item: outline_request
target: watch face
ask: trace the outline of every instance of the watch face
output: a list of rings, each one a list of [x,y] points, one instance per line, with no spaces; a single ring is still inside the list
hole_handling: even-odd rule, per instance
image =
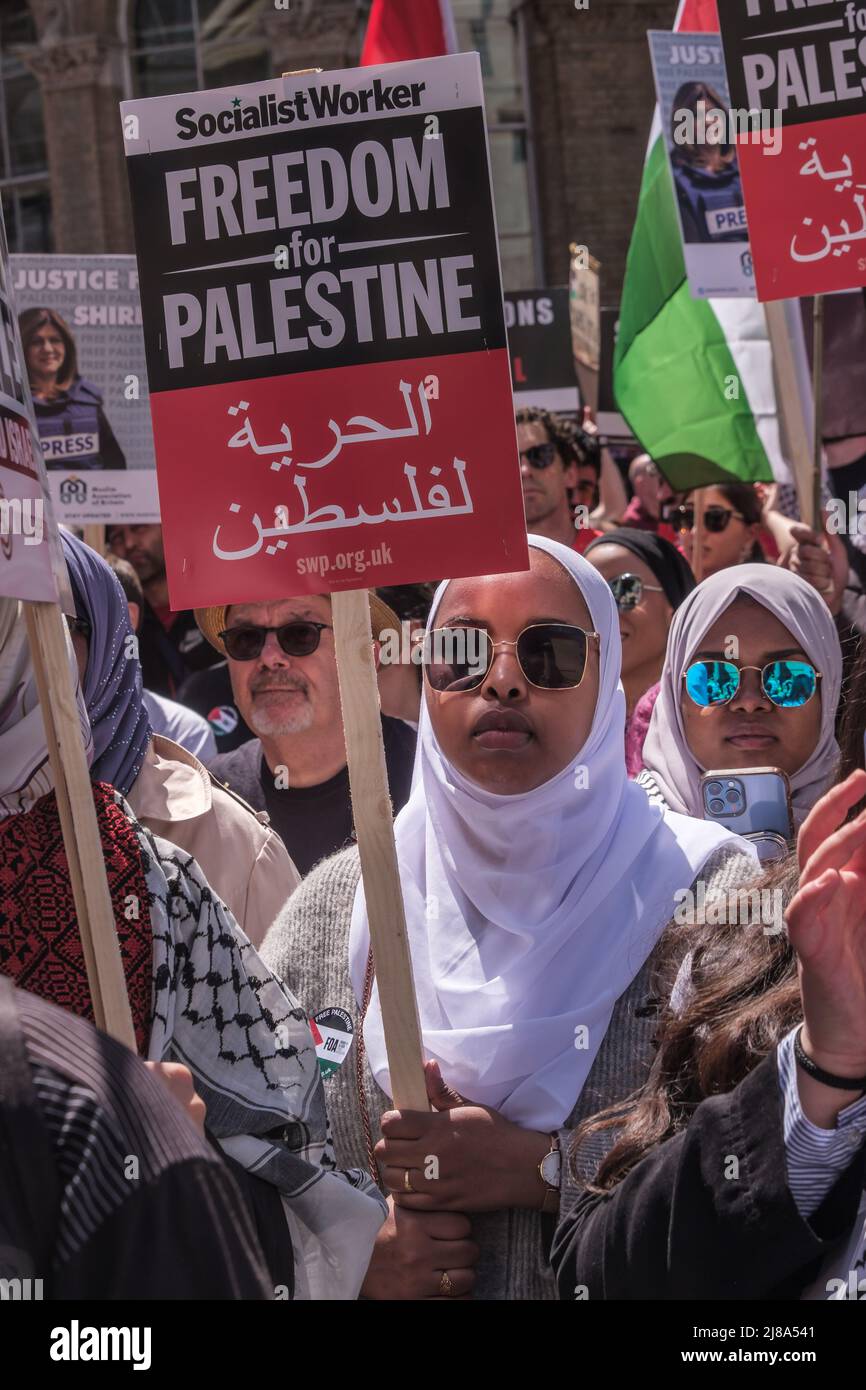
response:
[[[559,1150],[549,1152],[541,1162],[541,1172],[545,1182],[552,1187],[559,1187],[561,1171],[561,1154]]]

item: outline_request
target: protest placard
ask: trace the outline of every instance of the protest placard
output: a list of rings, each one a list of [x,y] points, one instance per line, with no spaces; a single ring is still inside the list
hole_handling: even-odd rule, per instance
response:
[[[478,55],[457,56],[341,72],[292,74],[253,86],[123,103],[122,113],[138,250],[147,361],[170,593],[174,607],[255,601],[330,590],[353,808],[394,1100],[400,1107],[427,1108],[420,1035],[387,791],[366,586],[527,568],[528,558]]]
[[[581,404],[589,406],[595,412],[599,407],[599,383],[601,336],[600,281],[600,263],[589,254],[586,247],[572,243],[570,247],[569,290],[569,309],[571,340],[574,368],[579,385]]]
[[[790,298],[866,285],[866,0],[810,0],[809,6],[790,6],[782,0],[726,0],[718,6],[731,98],[735,109],[758,111],[779,138],[766,142],[739,137],[738,147],[759,300]]]
[[[0,596],[51,602],[63,598],[68,608],[72,607],[66,570],[53,520],[41,450],[33,425],[23,358],[10,279],[5,229],[0,215]]]
[[[56,514],[66,524],[144,523],[160,521],[138,286],[138,270],[134,256],[12,255],[9,262],[36,420]]]
[[[11,279],[4,223],[0,212],[0,596],[24,600],[24,612],[71,883],[96,1024],[134,1049],[135,1039],[78,713],[60,602],[74,615],[68,576],[48,491],[44,462],[34,419]]]
[[[569,317],[569,292],[567,286],[541,290],[507,291],[505,295],[505,313],[515,407],[536,406],[575,418],[580,404],[572,357]]]
[[[721,41],[717,35],[650,31],[648,35],[665,149],[676,200],[687,276],[693,297],[754,297],[755,287],[737,149],[730,131],[730,106]]]
[[[526,564],[526,544],[478,58],[472,54],[373,68],[294,76],[249,86],[122,103],[123,124],[137,241],[144,328],[169,584],[176,608],[432,577],[513,569]]]

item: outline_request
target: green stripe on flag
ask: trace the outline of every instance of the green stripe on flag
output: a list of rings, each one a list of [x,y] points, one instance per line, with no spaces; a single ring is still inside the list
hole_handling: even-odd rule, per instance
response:
[[[771,465],[758,434],[743,380],[738,383],[739,399],[727,399],[738,372],[720,324],[708,300],[692,299],[686,277],[674,194],[661,135],[648,154],[627,263],[614,362],[614,394],[619,409],[644,449],[655,459],[674,488],[678,490],[724,481],[773,481]]]

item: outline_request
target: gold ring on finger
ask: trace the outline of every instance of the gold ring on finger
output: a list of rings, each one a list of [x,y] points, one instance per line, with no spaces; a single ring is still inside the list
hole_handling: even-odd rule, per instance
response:
[[[439,1293],[441,1297],[454,1297],[454,1286],[447,1271],[443,1271],[439,1285]]]

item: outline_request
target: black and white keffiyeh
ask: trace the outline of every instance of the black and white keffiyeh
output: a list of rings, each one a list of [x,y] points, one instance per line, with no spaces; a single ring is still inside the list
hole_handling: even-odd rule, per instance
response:
[[[148,1058],[183,1063],[189,1068],[207,1108],[207,1127],[224,1151],[255,1176],[273,1184],[281,1194],[296,1253],[296,1298],[356,1298],[387,1207],[368,1174],[359,1169],[338,1170],[334,1154],[315,1047],[306,1013],[296,998],[271,974],[224,904],[211,890],[195,861],[186,853],[140,826],[120,796],[118,800],[141,839],[153,935],[153,1003]]]

